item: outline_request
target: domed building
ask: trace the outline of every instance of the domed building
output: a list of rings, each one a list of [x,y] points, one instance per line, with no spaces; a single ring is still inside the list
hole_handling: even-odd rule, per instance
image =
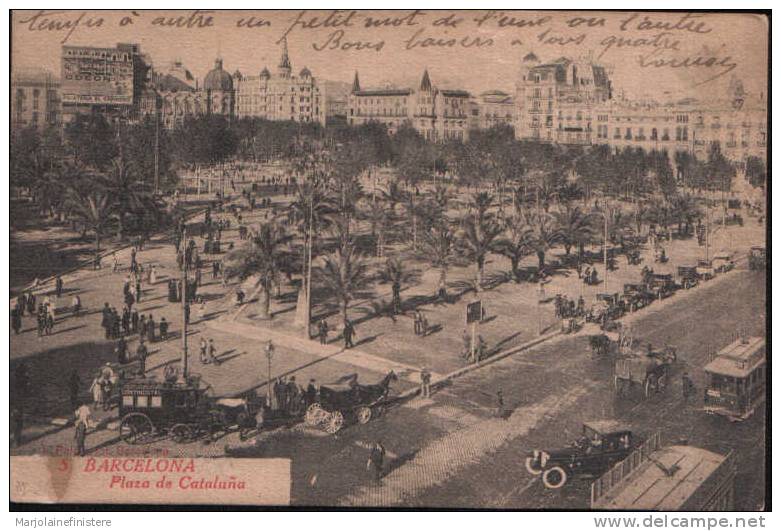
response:
[[[161,123],[165,128],[172,129],[182,125],[186,117],[217,114],[232,118],[235,114],[235,93],[233,76],[223,69],[222,59],[217,58],[213,69],[207,73],[202,84],[198,82],[188,69],[178,60],[153,73],[151,86],[144,94],[141,108],[142,114],[152,114],[156,111],[160,114]],[[236,70],[236,77],[242,75]]]
[[[258,75],[246,75],[234,80],[236,84],[236,116],[241,117],[256,117],[271,120],[305,122],[319,122],[324,125],[326,117],[326,108],[325,85],[321,85],[308,68],[302,68],[297,76],[292,74],[293,68],[289,57],[286,40],[283,40],[280,60],[274,74],[265,66]]]
[[[223,62],[221,58],[217,58],[213,69],[204,77],[203,90],[205,93],[206,99],[209,103],[209,114],[219,114],[227,116],[233,116],[234,104],[234,89],[233,78],[227,71],[223,69]]]

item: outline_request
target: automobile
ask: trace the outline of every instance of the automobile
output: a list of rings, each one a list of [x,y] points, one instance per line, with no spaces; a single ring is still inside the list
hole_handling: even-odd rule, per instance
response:
[[[700,277],[697,271],[697,266],[678,266],[677,273],[679,280],[679,286],[684,289],[689,289],[697,285]]]
[[[751,248],[749,255],[749,268],[753,271],[762,270],[766,270],[766,251],[765,247],[755,246]]]
[[[625,309],[633,312],[650,304],[654,300],[654,295],[648,291],[644,284],[624,284],[623,293],[621,297],[622,302]]]
[[[720,251],[715,254],[713,258],[713,268],[716,273],[723,273],[732,270],[735,266],[733,258],[732,253],[725,251]]]
[[[631,430],[616,421],[610,420],[583,422],[582,436],[565,448],[553,450],[544,450],[534,449],[525,459],[526,470],[531,474],[537,476],[541,475],[543,484],[549,489],[558,489],[564,486],[570,478],[577,476],[584,477],[598,477],[616,463],[624,459],[639,443]]]
[[[651,274],[649,278],[648,288],[655,298],[660,299],[660,300],[669,296],[673,295],[677,287],[671,274],[660,274]]]
[[[699,259],[697,263],[696,269],[695,269],[698,276],[701,280],[708,280],[712,279],[715,275],[715,271],[714,266],[712,260]]]

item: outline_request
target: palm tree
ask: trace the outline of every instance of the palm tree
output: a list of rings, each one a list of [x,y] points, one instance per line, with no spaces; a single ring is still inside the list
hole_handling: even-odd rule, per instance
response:
[[[94,187],[88,191],[80,190],[74,187],[68,190],[65,201],[76,217],[81,220],[86,228],[94,233],[95,237],[95,257],[97,257],[100,251],[100,245],[101,239],[109,224],[113,211],[113,202],[108,192],[100,188]]]
[[[317,271],[318,278],[338,300],[344,321],[347,321],[347,311],[350,301],[354,299],[357,293],[368,285],[369,281],[368,272],[368,264],[352,242],[347,242],[335,252],[325,256],[323,265]]]
[[[493,196],[487,192],[476,192],[471,199],[469,206],[474,212],[475,218],[477,223],[480,224],[485,220],[488,214],[488,210],[493,202]]]
[[[520,261],[532,252],[531,245],[531,229],[520,216],[514,216],[507,219],[505,224],[506,228],[504,237],[497,241],[497,252],[511,261],[511,271],[516,282],[520,282],[521,278],[519,267]]]
[[[369,203],[364,212],[364,216],[370,222],[372,236],[375,237],[375,256],[382,257],[384,253],[384,248],[386,241],[386,233],[392,229],[394,219],[393,212],[390,208],[383,204],[373,204]]]
[[[391,283],[394,287],[394,293],[397,289],[400,292],[402,285],[409,283],[418,278],[419,271],[407,268],[402,260],[397,257],[391,257],[385,263],[384,268],[379,271],[378,278],[384,283]],[[394,311],[401,306],[401,300],[399,295],[398,306],[394,306]]]
[[[281,225],[274,222],[262,223],[253,238],[249,241],[247,245],[230,253],[226,258],[227,263],[226,274],[228,278],[237,277],[244,280],[252,276],[257,276],[256,285],[261,294],[260,301],[260,319],[270,319],[270,301],[272,288],[279,280],[279,274],[290,257],[286,244],[290,241],[290,237]]]
[[[529,245],[536,254],[538,258],[538,268],[541,273],[544,270],[546,253],[557,243],[563,238],[559,227],[556,222],[556,218],[550,214],[545,212],[540,212],[535,214],[527,215],[526,222],[530,229],[529,240]]]
[[[139,177],[135,164],[121,155],[112,160],[109,172],[103,180],[103,184],[112,197],[115,203],[115,213],[117,217],[117,235],[120,239],[124,236],[126,219],[129,215],[133,215],[146,210],[157,208],[150,189]]]
[[[566,205],[564,209],[553,213],[554,219],[560,235],[560,239],[564,246],[566,255],[569,256],[572,246],[578,246],[578,260],[581,261],[584,246],[593,239],[595,231],[593,219],[578,207],[573,207]]]
[[[424,234],[422,250],[425,258],[433,268],[438,268],[440,272],[439,285],[438,291],[444,296],[447,296],[446,287],[447,274],[454,252],[455,238],[453,232],[445,225],[441,225],[433,227]]]
[[[297,227],[297,231],[304,237],[304,247],[311,246],[312,260],[316,255],[316,241],[321,230],[333,223],[334,206],[327,196],[323,185],[308,181],[298,183],[296,199],[290,204],[288,211],[288,220]],[[302,277],[307,275],[308,260],[307,253],[303,251]]]
[[[431,212],[425,201],[420,200],[416,193],[412,191],[405,194],[405,199],[403,203],[403,207],[411,223],[412,248],[416,251],[418,248],[418,231],[421,219]]]
[[[471,215],[467,215],[463,221],[463,227],[459,235],[458,245],[459,251],[462,255],[472,261],[476,266],[476,289],[481,291],[485,260],[488,254],[497,250],[497,239],[501,234],[503,229],[501,225],[494,220],[489,218],[484,219],[482,223],[478,223],[476,219]]]

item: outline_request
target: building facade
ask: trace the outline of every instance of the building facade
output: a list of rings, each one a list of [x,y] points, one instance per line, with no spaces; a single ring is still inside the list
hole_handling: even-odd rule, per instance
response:
[[[265,67],[256,75],[243,76],[239,73],[236,74],[236,112],[238,117],[256,117],[271,120],[286,120],[300,122],[318,122],[325,126],[326,116],[326,102],[325,85],[319,84],[308,68],[303,67],[297,76],[292,74],[292,66],[289,58],[286,41],[283,41],[283,47],[279,65],[273,74]]]
[[[516,88],[516,138],[567,144],[587,145],[591,143],[595,126],[594,108],[612,98],[612,89],[606,68],[588,59],[575,60],[564,57],[543,64],[535,54],[529,53],[522,60],[520,76]]]
[[[60,81],[51,72],[40,70],[32,70],[30,71],[14,72],[11,77],[11,126],[14,130],[32,126],[42,130],[48,127],[58,127],[62,124]]]
[[[118,43],[116,47],[108,48],[81,46],[63,46],[61,60],[61,96],[63,121],[67,122],[79,114],[100,113],[111,119],[119,119],[130,120],[138,118],[142,99],[149,80],[149,73],[151,66],[149,58],[142,53],[139,44]]]
[[[475,104],[477,120],[475,127],[486,129],[500,125],[508,125],[514,127],[516,120],[516,107],[514,98],[510,95],[500,90],[492,90],[481,93],[476,99]]]
[[[351,125],[359,125],[371,122],[382,123],[392,135],[404,124],[410,125],[425,138],[432,141],[466,140],[468,136],[471,104],[469,93],[463,90],[439,89],[432,84],[427,69],[423,74],[419,88],[415,90],[408,88],[387,88],[363,90],[360,85],[358,73],[356,72],[348,103],[347,123]]]
[[[209,115],[221,115],[232,119],[235,115],[236,102],[235,98],[234,77],[224,69],[222,58],[216,58],[213,70],[208,72],[201,84],[184,65],[177,61],[160,70],[153,73],[150,85],[144,93],[140,108],[143,115],[159,113],[161,126],[171,129],[181,126],[187,117]]]

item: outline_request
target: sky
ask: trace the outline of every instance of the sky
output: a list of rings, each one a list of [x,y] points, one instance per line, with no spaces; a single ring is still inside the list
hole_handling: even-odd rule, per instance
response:
[[[722,95],[732,75],[738,77],[750,93],[767,92],[767,22],[757,15],[660,13],[430,11],[340,11],[247,11],[203,12],[183,11],[60,11],[56,12],[14,11],[12,21],[12,69],[43,68],[59,74],[62,41],[69,45],[113,46],[118,42],[137,42],[158,68],[178,58],[200,81],[213,66],[215,57],[222,56],[226,70],[256,75],[266,65],[273,72],[280,60],[280,40],[287,31],[288,49],[295,74],[306,65],[317,78],[350,83],[358,70],[363,89],[388,84],[416,87],[426,67],[436,87],[461,88],[476,94],[495,88],[514,94],[522,58],[532,50],[543,62],[562,57],[590,56],[608,67],[615,92],[635,98],[672,99],[687,97],[711,98]],[[165,27],[158,24],[176,17],[192,27]],[[250,18],[266,21],[257,28],[236,27]],[[439,47],[424,39],[439,39]]]

